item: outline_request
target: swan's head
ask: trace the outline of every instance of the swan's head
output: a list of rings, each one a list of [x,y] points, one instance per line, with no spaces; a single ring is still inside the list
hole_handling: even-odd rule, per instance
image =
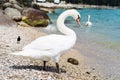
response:
[[[71,16],[75,19],[79,26],[80,24],[80,22],[81,16],[77,10],[73,9],[72,9],[70,13],[71,14],[72,12],[72,15]]]

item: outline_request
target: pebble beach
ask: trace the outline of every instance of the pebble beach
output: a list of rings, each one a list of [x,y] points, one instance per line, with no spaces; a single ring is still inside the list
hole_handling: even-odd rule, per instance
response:
[[[93,59],[99,57],[95,57],[91,59],[90,60],[90,56],[85,56],[84,50],[85,51],[88,53],[92,53],[95,55],[99,55],[95,53],[99,52],[94,50],[92,51],[84,42],[80,44],[77,42],[73,48],[68,51],[64,52],[66,53],[60,57],[59,66],[60,64],[60,69],[61,73],[60,74],[56,73],[56,67],[55,62],[51,61],[47,62],[47,71],[44,71],[43,68],[43,63],[41,60],[37,59],[38,60],[29,57],[17,56],[9,54],[17,51],[21,51],[23,47],[30,43],[36,39],[40,37],[52,34],[52,32],[46,30],[42,27],[32,27],[28,25],[25,24],[25,26],[18,23],[18,26],[10,26],[10,24],[5,26],[0,25],[0,80],[113,80],[113,79],[109,73],[107,78],[105,75],[98,71],[103,70],[101,69],[97,69],[97,67],[93,67],[94,65],[94,61],[98,59]],[[57,4],[51,3],[45,2],[47,3],[37,3],[41,8],[41,10],[46,10],[51,12],[58,8],[65,8],[69,9],[74,8],[78,9],[91,8],[110,9],[116,9],[116,7],[100,6],[89,5],[85,5],[79,4],[80,5],[72,4],[61,4],[63,3]],[[72,58],[76,59],[79,63],[78,65],[74,65],[68,62],[67,63],[68,58]],[[21,39],[20,43],[17,43],[17,37],[20,36],[21,38]],[[58,34],[60,33],[58,32],[54,32]],[[84,40],[87,38],[81,38]],[[95,64],[100,64],[96,66],[98,66],[101,64],[97,63]],[[87,55],[92,55],[90,54],[89,54]]]
[[[45,30],[41,30],[41,28],[29,27],[24,27],[19,25],[18,27],[10,27],[0,26],[0,63],[0,80],[104,80],[102,76],[100,74],[96,69],[91,67],[86,63],[86,59],[85,56],[81,55],[79,51],[78,51],[74,48],[66,52],[66,54],[61,56],[59,64],[60,64],[61,74],[56,73],[56,69],[55,64],[53,61],[48,62],[47,65],[47,71],[43,71],[43,64],[41,60],[37,60],[27,57],[18,56],[10,55],[9,53],[22,50],[23,47],[28,44],[32,41],[39,37],[44,36],[49,34],[44,31]],[[79,63],[78,65],[74,65],[70,63],[67,62],[67,59],[71,57],[76,59],[80,62]],[[17,45],[16,38],[19,36],[21,36],[21,42],[18,44]]]

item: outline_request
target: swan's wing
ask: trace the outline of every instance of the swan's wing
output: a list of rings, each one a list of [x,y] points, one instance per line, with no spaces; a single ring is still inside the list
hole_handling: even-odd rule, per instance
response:
[[[50,35],[48,36],[41,37],[37,39],[23,48],[23,50],[30,49],[43,50],[52,50],[56,48],[64,47],[66,45],[64,44],[68,45],[66,43],[70,42],[68,40],[70,39],[66,38],[68,36],[56,35]]]

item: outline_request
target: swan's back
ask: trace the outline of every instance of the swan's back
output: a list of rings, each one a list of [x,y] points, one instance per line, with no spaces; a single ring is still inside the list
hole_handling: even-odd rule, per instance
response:
[[[88,22],[85,23],[86,26],[92,26],[92,23],[88,21]]]
[[[50,50],[48,51],[58,52],[66,50],[70,48],[74,45],[75,42],[72,41],[74,41],[71,37],[62,35],[52,34],[53,35],[49,35],[47,36],[41,37],[32,42],[30,43],[32,44],[29,44],[23,48],[23,50],[27,50],[32,49],[42,51],[46,51]]]

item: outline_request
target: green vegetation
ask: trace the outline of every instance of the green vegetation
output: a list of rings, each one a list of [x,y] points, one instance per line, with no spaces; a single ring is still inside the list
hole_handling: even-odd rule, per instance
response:
[[[96,5],[100,5],[113,6],[120,6],[120,0],[78,0],[80,1],[84,4]]]
[[[31,6],[32,0],[17,0],[19,3],[25,6]]]
[[[79,3],[84,4],[95,5],[99,5],[112,6],[120,6],[120,0],[60,0],[62,1],[66,1],[68,3]],[[53,2],[55,0],[45,0],[49,2]]]
[[[112,6],[120,6],[120,0],[59,0],[62,1],[66,1],[68,3],[77,3],[78,4],[79,3],[84,4],[95,5],[99,5]],[[25,5],[30,5],[33,0],[16,0],[18,1]],[[48,2],[54,2],[54,0],[45,0]]]
[[[44,19],[40,20],[33,20],[26,18],[28,17],[24,17],[23,16],[22,21],[32,26],[36,26],[35,27],[39,26],[43,26],[44,27],[48,25],[49,20]]]

